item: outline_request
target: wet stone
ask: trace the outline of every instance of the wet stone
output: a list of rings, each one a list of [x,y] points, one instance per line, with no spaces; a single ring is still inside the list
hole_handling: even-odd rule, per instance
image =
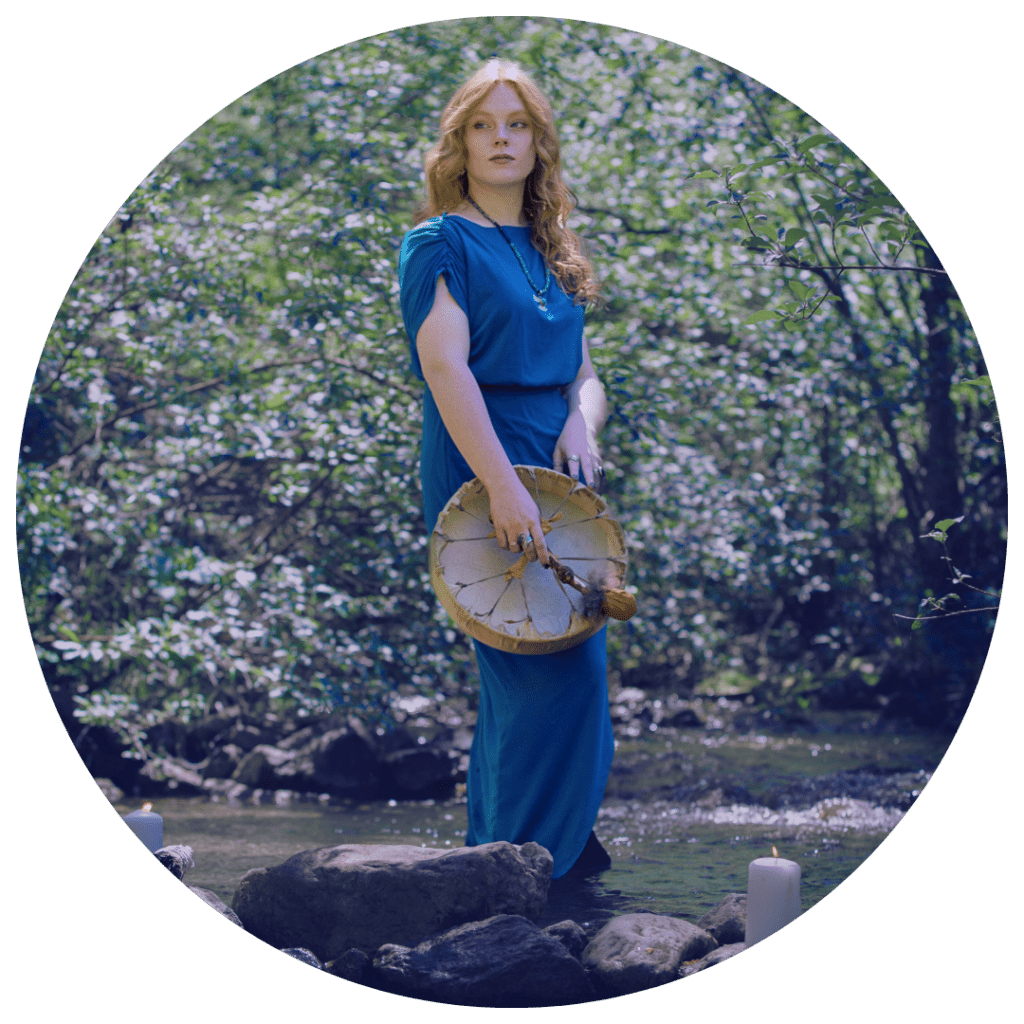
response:
[[[658,914],[639,913],[622,915],[613,919],[600,930],[583,952],[582,962],[600,994],[620,995],[655,987],[676,979],[680,965],[685,961],[699,959],[717,947],[718,943],[710,934],[690,922]]]
[[[300,961],[319,970],[324,970],[324,966],[316,956],[310,950],[299,947],[284,948],[280,951]]]
[[[515,1007],[558,1006],[591,1000],[595,993],[583,968],[559,940],[519,915],[500,915],[485,920],[468,923],[427,940],[412,948],[391,944],[381,947],[373,959],[372,982],[377,986],[396,993],[452,1004],[482,1007]]]
[[[357,949],[350,949],[345,953],[324,965],[327,972],[349,981],[357,983],[364,983],[371,965],[371,959],[364,951]]]
[[[698,920],[697,925],[713,936],[720,946],[745,942],[747,896],[741,893],[730,893],[712,910]]]
[[[234,911],[214,893],[208,889],[184,883],[188,889],[210,907],[239,927],[243,927],[242,922]]]
[[[582,956],[583,951],[587,944],[588,940],[586,932],[580,924],[572,920],[566,920],[549,925],[543,929],[545,933],[559,940],[565,947],[571,955],[578,959]]]
[[[179,880],[183,880],[188,870],[194,867],[193,851],[191,847],[182,845],[172,845],[158,849],[154,855],[158,860],[165,867]]]
[[[699,960],[683,962],[679,970],[679,977],[684,978],[713,966],[738,954],[747,948],[745,942],[738,942],[720,946]]]

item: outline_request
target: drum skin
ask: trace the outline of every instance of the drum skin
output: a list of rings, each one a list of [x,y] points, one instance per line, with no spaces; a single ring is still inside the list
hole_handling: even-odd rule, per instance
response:
[[[520,578],[509,572],[520,562],[520,553],[503,550],[494,537],[486,488],[476,477],[459,488],[446,504],[431,535],[429,549],[431,582],[442,604],[459,628],[471,637],[497,649],[516,654],[546,654],[566,650],[594,635],[608,621],[605,614],[584,615],[585,598],[536,561],[527,562]],[[589,488],[566,475],[541,467],[518,465],[513,468],[538,505],[542,520],[551,522],[545,538],[550,551],[584,583],[596,583],[606,589],[623,588],[628,561],[625,537],[620,524],[608,515],[606,503]]]

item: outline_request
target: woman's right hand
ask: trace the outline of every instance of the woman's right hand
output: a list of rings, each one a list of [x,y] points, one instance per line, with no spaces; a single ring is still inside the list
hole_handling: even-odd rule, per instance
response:
[[[541,523],[539,509],[533,498],[516,475],[506,482],[491,486],[488,490],[492,520],[497,541],[503,549],[516,553],[526,552],[530,561],[539,560],[546,568],[548,561],[548,554]],[[520,545],[520,537],[525,537],[525,545]],[[529,543],[531,537],[534,543]]]

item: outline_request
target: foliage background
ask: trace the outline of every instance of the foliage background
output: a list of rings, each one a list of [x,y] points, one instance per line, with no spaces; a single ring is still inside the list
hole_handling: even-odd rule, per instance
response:
[[[55,697],[84,723],[110,723],[142,758],[160,742],[161,723],[198,717],[222,705],[297,715],[340,705],[386,725],[394,694],[473,698],[473,661],[428,591],[416,464],[420,406],[397,306],[396,250],[419,196],[421,162],[445,99],[482,58],[512,51],[535,76],[561,113],[566,172],[581,201],[576,223],[605,282],[607,305],[587,318],[592,350],[614,408],[604,438],[614,508],[630,535],[641,614],[609,632],[617,681],[675,692],[739,693],[770,716],[861,701],[930,725],[956,726],[981,669],[994,612],[975,612],[909,628],[921,600],[951,593],[941,547],[921,536],[949,517],[950,556],[983,590],[998,590],[1005,547],[1005,466],[989,389],[980,352],[955,292],[938,261],[899,203],[858,159],[804,113],[740,73],[669,43],[584,23],[507,18],[444,23],[397,31],[322,55],[270,80],[202,126],[137,188],[96,243],[61,308],[40,364],[26,423],[18,499],[23,591],[40,658]],[[817,270],[897,263],[903,270]],[[996,604],[959,586],[961,603]]]

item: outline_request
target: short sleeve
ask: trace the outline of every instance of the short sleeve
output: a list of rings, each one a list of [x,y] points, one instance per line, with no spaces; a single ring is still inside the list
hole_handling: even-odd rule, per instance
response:
[[[399,268],[400,303],[406,331],[409,339],[413,371],[418,378],[424,380],[416,348],[416,336],[432,308],[436,293],[437,277],[443,274],[447,288],[455,301],[469,316],[466,294],[466,264],[465,255],[446,226],[444,217],[435,217],[421,223],[405,235],[400,251]]]

